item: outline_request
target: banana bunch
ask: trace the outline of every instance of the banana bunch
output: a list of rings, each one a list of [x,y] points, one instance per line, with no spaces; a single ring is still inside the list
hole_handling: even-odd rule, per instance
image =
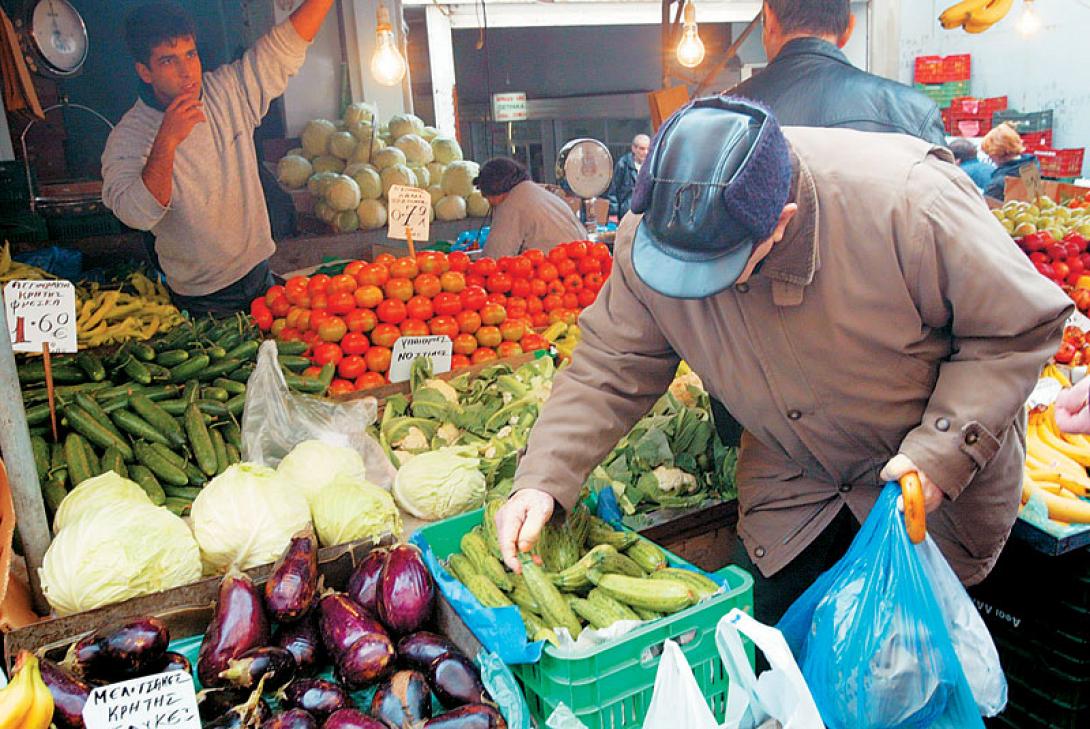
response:
[[[126,280],[126,285],[138,293],[132,294],[119,290],[108,289],[100,290],[97,284],[91,284],[81,289],[78,301],[77,329],[79,346],[89,348],[118,343],[131,339],[145,341],[158,333],[169,330],[184,320],[179,310],[170,303],[169,294],[163,284],[152,281],[139,272],[130,275]]]
[[[578,325],[573,324],[569,325],[562,322],[556,322],[548,327],[542,334],[547,341],[555,345],[558,352],[563,360],[570,360],[574,349],[581,339],[581,331]]]
[[[968,33],[982,33],[1005,17],[1011,10],[1014,0],[962,0],[956,4],[946,9],[940,16],[939,21],[945,29],[963,28]]]
[[[1035,493],[1039,493],[1048,508],[1050,518],[1062,522],[1090,523],[1090,502],[1082,500],[1090,495],[1090,478],[1087,474],[1087,468],[1090,464],[1090,440],[1087,436],[1062,433],[1055,423],[1054,405],[1044,410],[1030,413],[1027,427],[1026,442],[1026,463],[1023,476],[1022,497],[1023,504]]]
[[[9,685],[0,691],[0,729],[49,729],[54,712],[54,703],[53,698],[41,675],[37,658],[27,651],[21,651],[15,665],[15,672]]]
[[[12,280],[34,280],[51,279],[55,277],[43,270],[25,263],[13,260],[11,256],[9,243],[5,242],[0,250],[0,286]]]

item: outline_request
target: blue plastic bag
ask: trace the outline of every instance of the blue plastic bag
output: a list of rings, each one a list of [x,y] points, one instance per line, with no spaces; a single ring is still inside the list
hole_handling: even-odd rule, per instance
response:
[[[946,627],[945,620],[915,546],[910,542],[897,501],[901,489],[888,483],[845,556],[819,579],[790,607],[778,626],[795,655],[823,719],[829,729],[970,729],[984,726]]]

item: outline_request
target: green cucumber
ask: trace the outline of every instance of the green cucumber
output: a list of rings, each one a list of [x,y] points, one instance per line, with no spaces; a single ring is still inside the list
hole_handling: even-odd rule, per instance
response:
[[[192,501],[187,499],[174,498],[168,497],[164,501],[164,506],[175,515],[181,517],[187,516],[190,512],[192,507]]]
[[[185,399],[181,398],[177,399],[166,400],[156,403],[163,411],[170,415],[175,417],[183,415],[186,407],[190,403]]]
[[[227,353],[227,358],[233,358],[245,361],[251,360],[255,358],[260,345],[257,340],[247,340],[229,349]]]
[[[204,485],[208,482],[208,477],[202,472],[198,466],[191,462],[186,461],[184,470],[188,478],[188,484],[192,486],[200,487]]]
[[[223,377],[213,380],[213,386],[221,388],[227,391],[231,396],[245,394],[246,390],[246,385]]]
[[[154,402],[172,398],[178,397],[181,391],[178,385],[174,384],[164,384],[146,388],[140,391],[150,400]]]
[[[209,434],[215,455],[216,461],[216,475],[223,473],[229,465],[226,449],[225,439],[218,429],[212,429],[209,430]]]
[[[49,479],[49,480],[42,482],[42,496],[49,513],[55,515],[68,493],[63,482],[54,478]]]
[[[205,351],[214,363],[225,358],[228,353],[224,347],[216,345],[205,348]]]
[[[323,394],[329,386],[324,385],[319,378],[313,377],[303,377],[296,375],[286,374],[285,379],[286,383],[291,390],[307,394]]]
[[[143,386],[135,383],[128,383],[108,388],[95,392],[95,396],[99,401],[104,402],[122,396],[126,396],[130,395],[134,392],[146,390]]]
[[[122,408],[127,408],[129,403],[129,396],[122,395],[102,402],[102,410],[108,414]]]
[[[110,413],[111,420],[122,430],[137,438],[141,438],[150,442],[156,442],[168,447],[172,441],[147,421],[132,411],[124,409],[119,409]]]
[[[122,365],[122,369],[127,376],[134,382],[144,385],[150,385],[152,381],[152,375],[146,364],[135,357],[136,356],[129,355]]]
[[[171,446],[178,447],[184,446],[186,442],[184,431],[169,413],[141,393],[137,393],[130,397],[130,406],[134,412],[165,436]]]
[[[153,347],[143,342],[130,342],[129,351],[139,359],[145,362],[152,362],[155,358],[155,351]]]
[[[182,455],[162,444],[158,443],[150,443],[151,448],[163,458],[180,470],[184,470],[187,462],[186,458]]]
[[[245,407],[246,395],[241,394],[232,398],[225,403],[225,406],[230,414],[236,418],[242,416]]]
[[[158,382],[168,382],[171,377],[171,372],[169,368],[153,362],[143,363],[151,375],[153,381]]]
[[[313,364],[310,359],[304,356],[294,355],[286,355],[280,354],[278,358],[279,363],[284,367],[292,371],[297,372],[307,368]]]
[[[217,346],[224,348],[227,352],[227,356],[231,356],[230,352],[242,342],[243,336],[239,331],[230,331],[217,339],[216,342]]]
[[[31,436],[31,445],[38,477],[40,482],[44,482],[50,470],[50,449],[44,438],[37,436]]]
[[[65,451],[63,443],[53,443],[50,447],[50,468],[49,475],[51,479],[59,481],[64,486],[68,475],[68,468],[65,459]]]
[[[229,412],[224,403],[211,400],[200,399],[190,404],[196,405],[201,412],[214,418],[228,418]]]
[[[101,468],[104,472],[111,471],[124,478],[128,478],[128,472],[121,452],[116,448],[113,446],[106,448],[101,459]]]
[[[122,434],[111,421],[107,412],[95,398],[85,393],[77,393],[74,398],[75,404],[84,410],[98,421],[102,425],[115,434],[119,438],[123,438]]]
[[[112,430],[107,428],[83,409],[73,404],[65,408],[65,416],[70,426],[89,441],[103,449],[114,447],[121,453],[124,459],[131,460],[134,455],[129,443]],[[120,411],[116,411],[111,417],[115,418]]]
[[[42,403],[25,409],[25,414],[28,425],[31,426],[39,425],[48,421],[50,417],[50,409],[48,403]]]
[[[305,353],[308,346],[305,342],[297,340],[291,341],[277,341],[277,350],[279,355],[301,355]]]
[[[56,362],[51,365],[54,383],[70,384],[83,383],[87,378],[86,373],[74,364],[63,364]],[[17,371],[20,382],[25,384],[45,382],[45,373],[44,362],[36,361],[18,365]]]
[[[230,358],[226,358],[218,361],[199,372],[196,376],[201,382],[210,381],[223,375],[227,375],[236,369],[242,364],[241,360]]]
[[[224,427],[224,434],[226,442],[241,451],[242,447],[242,436],[241,431],[237,423],[233,422],[228,422]]]
[[[173,486],[169,485],[164,487],[164,491],[168,498],[175,498],[193,500],[199,496],[202,488],[193,486]]]
[[[137,441],[133,447],[137,460],[146,467],[162,482],[177,486],[185,486],[188,482],[188,478],[183,470],[167,460],[162,454],[147,443],[142,441]]]
[[[226,389],[214,386],[204,386],[201,391],[201,398],[211,400],[222,402],[226,402],[230,399],[230,395]]]
[[[101,382],[105,380],[106,376],[106,371],[104,366],[100,359],[92,353],[88,352],[80,352],[76,357],[76,363],[84,372],[91,381],[96,382]]]
[[[191,403],[187,408],[184,418],[185,428],[194,457],[202,472],[209,476],[215,475],[217,471],[217,460],[212,441],[197,403]]]
[[[233,465],[241,461],[241,455],[238,448],[237,448],[231,443],[226,443],[226,452],[229,465]]]
[[[89,448],[79,434],[73,431],[66,436],[64,444],[64,459],[67,465],[69,480],[74,487],[95,475],[88,456]]]
[[[156,360],[157,364],[165,367],[172,368],[181,364],[189,359],[189,352],[183,349],[174,349],[161,352],[157,355]]]
[[[183,396],[188,404],[200,398],[200,385],[198,380],[194,378],[195,379],[189,379],[184,383]]]
[[[138,484],[145,492],[154,505],[161,506],[165,503],[166,495],[152,471],[146,466],[140,463],[136,463],[130,467],[130,478]]]
[[[182,363],[176,366],[171,369],[171,381],[175,383],[183,382],[191,378],[196,376],[210,364],[210,358],[206,355],[201,354],[191,357]]]
[[[247,383],[255,368],[255,365],[251,362],[246,362],[228,375],[228,378],[235,381],[243,383]]]

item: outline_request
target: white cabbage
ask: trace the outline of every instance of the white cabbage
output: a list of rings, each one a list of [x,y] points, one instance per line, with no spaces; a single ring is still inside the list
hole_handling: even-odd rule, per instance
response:
[[[416,187],[416,179],[411,169],[402,164],[397,164],[384,168],[381,173],[381,177],[383,190],[383,197],[388,196],[389,190],[393,185],[402,185],[412,187]]]
[[[55,514],[53,524],[54,533],[58,533],[65,527],[78,521],[88,515],[117,504],[140,505],[153,505],[146,493],[136,482],[122,477],[113,471],[109,471],[103,474],[83,481],[65,496]]]
[[[304,495],[308,501],[328,484],[341,478],[358,481],[366,481],[366,469],[362,456],[352,448],[334,445],[318,439],[309,439],[296,444],[292,449],[281,461],[276,471]]]
[[[467,208],[465,199],[457,195],[446,195],[436,203],[434,208],[436,216],[439,220],[447,221],[451,221],[464,219],[467,215]]]
[[[434,184],[428,187],[428,191],[431,197],[433,208],[445,195],[441,186],[437,184]]]
[[[332,155],[323,155],[313,159],[312,166],[315,173],[326,172],[331,172],[338,173],[342,172],[346,165],[344,160]]]
[[[287,155],[279,160],[277,166],[277,178],[280,183],[290,189],[299,189],[305,186],[313,171],[310,161],[305,157],[293,155]]]
[[[407,134],[395,140],[395,146],[403,151],[409,165],[414,166],[423,166],[433,161],[433,153],[431,145],[420,136],[416,134]]]
[[[299,484],[293,483],[271,468],[250,463],[234,464],[206,484],[193,503],[191,514],[193,528],[205,567],[211,572],[223,573],[232,567],[242,570],[276,561],[288,545],[292,536],[310,523],[310,510]]]
[[[412,134],[421,135],[424,129],[424,123],[420,118],[412,114],[404,113],[398,113],[391,116],[387,125],[389,134],[393,139],[397,139],[407,134]]]
[[[416,186],[420,188],[425,189],[430,186],[430,173],[426,167],[418,166],[410,166],[410,169],[413,173],[416,180]]]
[[[377,106],[366,102],[355,102],[347,106],[343,115],[343,122],[350,128],[354,124],[364,120],[372,124],[378,114]]]
[[[348,160],[352,158],[359,142],[353,134],[347,131],[343,131],[332,134],[329,140],[329,149],[331,154],[343,160]]]
[[[196,582],[203,575],[198,545],[185,521],[163,508],[151,505],[120,502],[85,516],[58,532],[46,552],[39,573],[44,594],[56,614],[62,616],[83,612],[138,596],[150,594]]]
[[[480,191],[476,190],[466,199],[467,215],[470,217],[483,217],[487,216],[490,210],[490,204]]]
[[[356,182],[360,189],[361,199],[376,199],[381,197],[382,191],[381,179],[379,173],[373,166],[363,163],[358,163],[346,169],[344,174],[351,176]]]
[[[301,135],[301,143],[308,156],[313,157],[324,155],[328,153],[328,144],[330,136],[337,131],[336,125],[331,121],[324,119],[316,119],[307,123]]]
[[[474,188],[473,182],[479,172],[479,165],[470,161],[455,161],[448,164],[444,172],[441,182],[444,192],[450,195],[456,195],[467,198],[472,192]]]
[[[353,178],[342,174],[331,180],[325,187],[323,194],[324,200],[335,210],[339,212],[355,209],[359,205],[361,198],[360,188]]]
[[[439,131],[435,127],[429,126],[425,126],[420,134],[426,141],[430,141],[434,139],[439,135]]]
[[[314,206],[314,215],[320,220],[325,223],[332,224],[338,212],[333,207],[323,200],[318,200]]]
[[[386,147],[372,154],[372,164],[381,171],[396,164],[407,165],[407,160],[403,151],[396,147]]]
[[[431,141],[435,161],[445,165],[455,161],[459,161],[463,160],[463,153],[458,142],[454,138],[448,137],[437,137]]]
[[[359,220],[356,211],[354,210],[342,211],[337,213],[332,223],[333,228],[339,233],[347,233],[355,231],[359,229]]]
[[[402,528],[400,515],[392,497],[385,490],[366,481],[342,477],[326,485],[311,500],[311,511],[315,530],[322,545],[327,546],[362,540],[370,540],[377,543],[384,535],[399,535]]]
[[[364,199],[357,209],[357,213],[360,223],[360,227],[365,230],[369,230],[381,228],[386,225],[387,217],[387,211],[381,200],[375,199]]]
[[[307,182],[307,189],[315,197],[321,197],[327,184],[338,176],[339,173],[331,171],[317,172],[311,176]]]
[[[429,520],[443,519],[482,506],[486,491],[486,481],[479,469],[479,459],[469,455],[474,449],[446,447],[432,451],[421,453],[402,465],[396,476],[392,495],[401,509],[418,518]]]
[[[379,151],[387,147],[381,139],[377,138],[358,144],[350,162],[360,162],[373,164],[373,156]]]

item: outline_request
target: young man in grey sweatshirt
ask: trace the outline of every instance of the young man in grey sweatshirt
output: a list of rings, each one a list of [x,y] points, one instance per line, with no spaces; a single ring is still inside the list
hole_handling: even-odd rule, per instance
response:
[[[192,19],[179,7],[167,3],[141,6],[126,21],[125,34],[142,85],[140,97],[110,134],[102,159],[104,203],[128,226],[155,234],[155,251],[177,305],[192,312],[224,314],[244,309],[273,282],[267,261],[275,249],[259,177],[253,132],[270,106],[304,62],[307,49],[335,0],[304,0],[286,21],[273,28],[237,61],[203,74]]]

